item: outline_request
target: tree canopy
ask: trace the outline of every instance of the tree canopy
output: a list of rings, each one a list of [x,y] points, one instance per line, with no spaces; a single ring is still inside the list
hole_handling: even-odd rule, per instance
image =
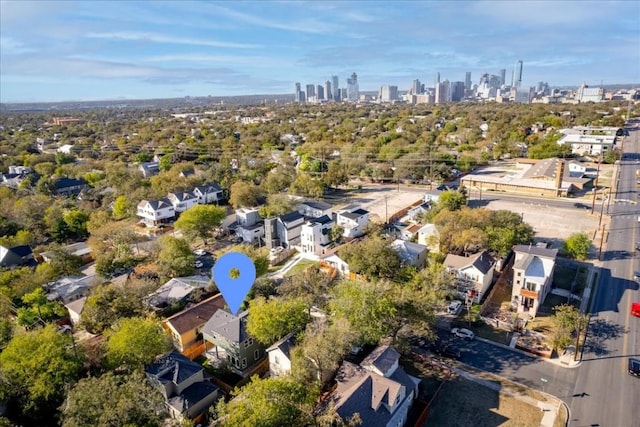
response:
[[[570,257],[581,261],[587,258],[589,253],[589,250],[591,246],[591,240],[587,234],[583,232],[575,233],[569,236],[565,241],[562,248],[564,253]]]
[[[110,330],[106,334],[108,339],[106,347],[106,355],[109,365],[115,368],[124,366],[132,370],[143,367],[152,361],[157,356],[169,350],[170,348],[170,343],[162,328],[157,321],[151,319],[135,318],[122,319]]]
[[[191,238],[196,237],[200,237],[206,246],[207,239],[222,222],[226,216],[226,209],[223,207],[208,205],[196,205],[181,213],[179,218],[174,224],[175,228],[183,232],[186,236]]]
[[[261,297],[257,297],[251,301],[246,327],[249,334],[259,342],[265,345],[271,345],[278,339],[289,333],[302,329],[309,320],[306,304],[301,300],[290,299],[286,300],[273,298],[268,300]]]

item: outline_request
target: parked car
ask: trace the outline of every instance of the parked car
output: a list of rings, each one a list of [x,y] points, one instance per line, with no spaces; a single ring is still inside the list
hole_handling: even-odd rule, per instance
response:
[[[637,282],[639,282],[640,280],[640,273],[639,271],[635,271],[634,273],[633,280]]]
[[[202,261],[198,260],[196,262],[195,260],[194,266],[197,268],[202,268],[204,265]]]
[[[462,338],[466,340],[473,340],[475,336],[473,332],[467,329],[463,328],[452,328],[451,333],[457,337]]]
[[[192,252],[198,256],[203,256],[207,254],[208,253],[204,250],[202,249],[198,249]]]
[[[462,306],[462,302],[458,300],[456,300],[451,302],[448,308],[448,312],[451,314],[456,315],[459,313]]]
[[[638,317],[640,317],[640,302],[633,302],[631,305],[631,315]]]
[[[640,378],[640,359],[629,358],[628,363],[628,373],[633,376],[638,377]]]

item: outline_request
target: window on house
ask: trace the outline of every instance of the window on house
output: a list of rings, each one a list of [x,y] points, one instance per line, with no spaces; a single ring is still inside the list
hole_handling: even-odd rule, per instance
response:
[[[279,358],[276,354],[274,358],[274,363],[277,365],[279,365]]]
[[[242,369],[245,369],[247,366],[247,360],[248,359],[244,358],[242,360]]]
[[[520,272],[518,272],[517,275],[519,277],[521,277],[522,273]]]
[[[254,342],[252,337],[249,337],[247,341],[248,341],[249,346],[253,345],[253,341]]]
[[[257,361],[259,358],[259,350],[255,350],[254,353],[254,359]]]

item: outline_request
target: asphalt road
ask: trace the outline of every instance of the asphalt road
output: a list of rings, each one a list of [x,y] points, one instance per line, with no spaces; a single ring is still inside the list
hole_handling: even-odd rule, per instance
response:
[[[640,239],[639,223],[640,205],[626,203],[611,203],[611,220],[608,239],[603,257],[603,269],[594,299],[587,341],[572,396],[566,400],[571,410],[570,426],[631,427],[640,427],[640,379],[627,375],[628,356],[640,356],[640,319],[630,316],[631,301],[640,301],[639,285],[632,280],[634,270],[640,270],[640,263],[635,250],[635,241]],[[616,198],[637,200],[636,171],[640,168],[635,159],[640,151],[640,131],[633,131],[624,142],[625,159],[620,162]]]

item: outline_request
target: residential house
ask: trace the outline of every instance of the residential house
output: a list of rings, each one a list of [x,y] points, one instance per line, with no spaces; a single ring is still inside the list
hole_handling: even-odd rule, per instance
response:
[[[417,224],[411,224],[407,225],[405,224],[395,224],[394,227],[396,231],[396,236],[403,240],[412,240],[417,234],[421,226]]]
[[[343,236],[349,238],[355,238],[363,235],[365,229],[369,222],[369,212],[356,205],[350,205],[338,211],[336,215],[336,224],[343,228]]]
[[[55,180],[54,185],[54,194],[61,196],[68,196],[77,195],[84,189],[88,187],[88,183],[83,179],[79,179],[67,178],[66,177]]]
[[[195,176],[195,172],[193,168],[189,168],[191,169],[187,169],[180,172],[179,175],[182,178],[194,177]]]
[[[425,202],[417,206],[410,209],[407,213],[408,218],[412,221],[419,222],[419,218],[422,216],[431,209],[431,202],[427,201],[425,201]]]
[[[202,329],[203,339],[214,346],[206,353],[213,363],[226,362],[234,372],[243,377],[250,376],[265,358],[265,348],[246,332],[246,319],[249,311],[240,312],[237,316],[225,310],[218,310],[207,322]]]
[[[222,200],[224,195],[223,191],[217,183],[213,183],[211,184],[205,184],[200,186],[196,186],[193,190],[194,195],[198,198],[198,204],[205,204],[218,203]]]
[[[536,316],[538,308],[544,301],[546,295],[550,292],[553,279],[553,275],[555,267],[555,262],[558,250],[544,248],[528,245],[517,245],[513,248],[515,255],[513,270],[512,306],[517,309],[517,313],[527,313],[532,316]]]
[[[582,164],[579,162],[572,160],[567,162],[569,172],[569,176],[575,178],[581,178],[585,175],[586,171],[586,167]]]
[[[46,285],[45,290],[47,293],[47,299],[50,301],[59,301],[65,304],[86,297],[90,294],[92,288],[104,282],[105,281],[98,276],[94,274],[92,275],[84,276],[68,276]]]
[[[332,218],[332,206],[329,204],[324,202],[311,200],[307,200],[299,204],[297,208],[298,212],[304,216],[308,218],[319,218],[325,215]]]
[[[158,160],[153,162],[142,162],[138,167],[138,169],[142,174],[144,178],[149,178],[159,173],[159,164]]]
[[[8,168],[8,173],[11,174],[28,174],[32,172],[32,168],[27,166],[11,165]]]
[[[198,197],[191,192],[174,192],[168,194],[167,198],[173,206],[176,213],[183,212],[192,207],[198,204]]]
[[[207,276],[198,275],[193,276],[174,278],[171,279],[151,294],[147,295],[146,300],[149,305],[153,307],[160,308],[166,307],[174,303],[184,301],[191,293],[197,289],[202,289],[206,287],[211,283],[211,279]]]
[[[79,257],[82,260],[83,264],[87,264],[93,261],[92,250],[85,242],[80,242],[68,245],[61,248],[61,252],[62,251],[67,254]],[[41,255],[45,262],[51,262],[54,256],[55,252],[52,251],[42,252]]]
[[[296,344],[296,338],[294,333],[290,333],[275,343],[270,347],[266,349],[269,360],[269,369],[270,377],[275,377],[287,375],[291,372],[291,350]]]
[[[418,230],[418,242],[419,244],[427,246],[430,252],[435,253],[440,253],[440,234],[435,224],[426,224]]]
[[[194,305],[188,306],[183,310],[169,317],[162,322],[162,326],[168,334],[170,334],[175,348],[193,360],[204,353],[206,349],[205,344],[199,336],[203,327],[212,316],[219,310],[225,307],[225,302],[221,294],[218,294],[209,298]]]
[[[408,374],[399,364],[400,354],[388,344],[377,348],[358,365],[344,360],[335,377],[336,387],[327,398],[320,403],[317,412],[321,413],[331,406],[343,419],[347,419],[357,413],[360,417],[363,426],[380,427],[394,427],[403,426],[407,420],[409,410],[418,394],[418,385],[421,380]]]
[[[142,200],[137,206],[137,216],[141,218],[144,223],[149,226],[153,226],[164,223],[168,223],[175,218],[175,209],[172,203],[167,198],[157,200]]]
[[[301,241],[300,237],[304,218],[298,211],[296,211],[276,217],[265,219],[265,244],[269,249],[280,246],[287,248],[299,245]]]
[[[10,247],[7,247],[0,245],[0,267],[7,268],[28,265],[35,266],[36,262],[35,262],[31,248],[27,245],[23,245]]]
[[[335,269],[342,276],[349,277],[350,271],[348,263],[342,259],[335,253],[332,254],[321,259],[321,265],[324,264]]]
[[[487,251],[483,251],[468,257],[451,254],[448,254],[444,262],[445,267],[449,273],[455,276],[457,280],[456,289],[459,295],[463,298],[469,297],[473,303],[479,303],[491,285],[493,277],[495,261]]]
[[[24,166],[19,166],[11,165],[8,169],[8,173],[4,174],[0,172],[0,185],[15,189],[18,189],[23,181],[29,177],[32,173],[32,168]]]
[[[236,210],[236,221],[235,232],[238,237],[242,237],[244,243],[245,242],[255,244],[259,243],[261,239],[265,236],[265,226],[264,222],[260,216],[257,208],[240,208]]]
[[[79,325],[81,319],[81,315],[87,299],[87,297],[83,297],[65,304],[65,306],[67,309],[71,323],[75,326]]]
[[[187,419],[196,422],[203,421],[206,416],[206,411],[221,395],[218,388],[205,377],[203,367],[187,358],[176,350],[172,351],[157,358],[144,370],[151,384],[159,388],[166,400],[166,407],[173,418],[183,421]]]
[[[335,223],[329,216],[325,215],[308,221],[302,225],[300,237],[301,242],[300,242],[302,253],[311,255],[320,256],[324,255],[327,251],[331,243],[330,236],[330,232]]]
[[[424,194],[423,199],[425,202],[436,203],[439,201],[439,198],[443,191],[435,189],[436,190],[429,190]]]
[[[393,250],[397,252],[400,259],[403,265],[415,267],[419,269],[425,266],[428,250],[427,246],[399,239],[395,239],[390,245]]]

